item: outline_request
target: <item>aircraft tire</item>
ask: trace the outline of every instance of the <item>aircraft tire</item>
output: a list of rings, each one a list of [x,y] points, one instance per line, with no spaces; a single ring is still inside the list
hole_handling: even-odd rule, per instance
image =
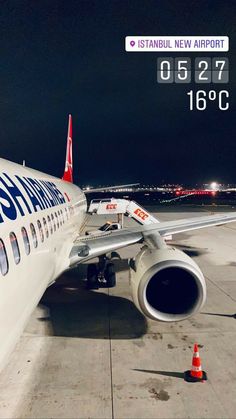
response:
[[[98,279],[98,275],[97,268],[96,264],[89,264],[87,270],[87,288],[90,289],[97,289],[99,288]]]
[[[104,275],[106,280],[107,286],[109,288],[115,287],[116,285],[116,275],[114,265],[113,263],[108,263],[106,267]]]
[[[119,254],[115,251],[114,251],[112,252],[111,253],[111,259],[116,259],[114,258],[121,260],[121,258]]]

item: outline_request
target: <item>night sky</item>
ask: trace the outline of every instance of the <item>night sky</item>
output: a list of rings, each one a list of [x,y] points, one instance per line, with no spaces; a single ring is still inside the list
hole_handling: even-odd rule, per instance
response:
[[[152,1],[148,0],[92,1],[45,1],[5,0],[0,3],[0,131],[1,157],[21,163],[24,158],[28,166],[61,177],[64,167],[68,113],[73,115],[74,168],[75,182],[81,184],[104,185],[128,182],[154,183],[171,182],[190,184],[214,180],[236,183],[235,86],[235,31],[236,1]],[[228,35],[230,39],[230,53],[210,54],[228,56],[230,60],[230,85],[216,86],[216,90],[228,88],[230,92],[230,112],[218,111],[213,101],[205,112],[189,112],[186,92],[195,85],[161,85],[156,83],[156,59],[161,56],[170,56],[170,53],[126,53],[124,49],[124,38],[128,35]],[[176,53],[171,56],[206,56],[206,53]],[[215,85],[197,85],[197,89],[215,89]]]

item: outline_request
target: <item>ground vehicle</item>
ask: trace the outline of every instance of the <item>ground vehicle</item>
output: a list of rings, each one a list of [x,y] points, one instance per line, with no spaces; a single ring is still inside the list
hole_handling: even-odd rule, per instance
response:
[[[85,235],[97,235],[101,234],[105,232],[117,230],[120,230],[121,228],[121,227],[120,223],[116,222],[107,221],[105,224],[98,229],[96,230],[86,231]]]

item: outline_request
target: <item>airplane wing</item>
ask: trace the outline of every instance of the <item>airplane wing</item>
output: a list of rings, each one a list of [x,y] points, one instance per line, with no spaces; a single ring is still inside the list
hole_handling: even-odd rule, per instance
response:
[[[231,212],[233,213],[211,215],[171,221],[162,222],[144,226],[140,226],[129,228],[125,228],[121,230],[108,232],[98,236],[79,236],[75,241],[70,253],[70,266],[72,266],[98,256],[136,243],[145,241],[151,235],[155,234],[160,237],[163,237],[179,233],[207,227],[220,225],[232,222],[236,222],[236,212]]]
[[[98,188],[87,188],[83,189],[83,192],[86,194],[98,192],[104,192],[116,189],[124,188],[133,186],[137,186],[140,184],[138,183],[130,183],[132,184],[128,184],[120,185],[110,186]]]

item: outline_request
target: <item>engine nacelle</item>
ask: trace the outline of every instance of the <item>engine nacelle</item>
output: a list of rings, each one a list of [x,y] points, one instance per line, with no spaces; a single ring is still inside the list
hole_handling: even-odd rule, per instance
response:
[[[166,322],[184,320],[200,310],[206,299],[206,285],[205,280],[201,271],[197,264],[187,255],[181,251],[171,247],[167,247],[162,249],[151,249],[145,246],[138,254],[131,264],[130,275],[130,280],[132,291],[133,300],[137,308],[148,317],[155,320],[168,321]]]

